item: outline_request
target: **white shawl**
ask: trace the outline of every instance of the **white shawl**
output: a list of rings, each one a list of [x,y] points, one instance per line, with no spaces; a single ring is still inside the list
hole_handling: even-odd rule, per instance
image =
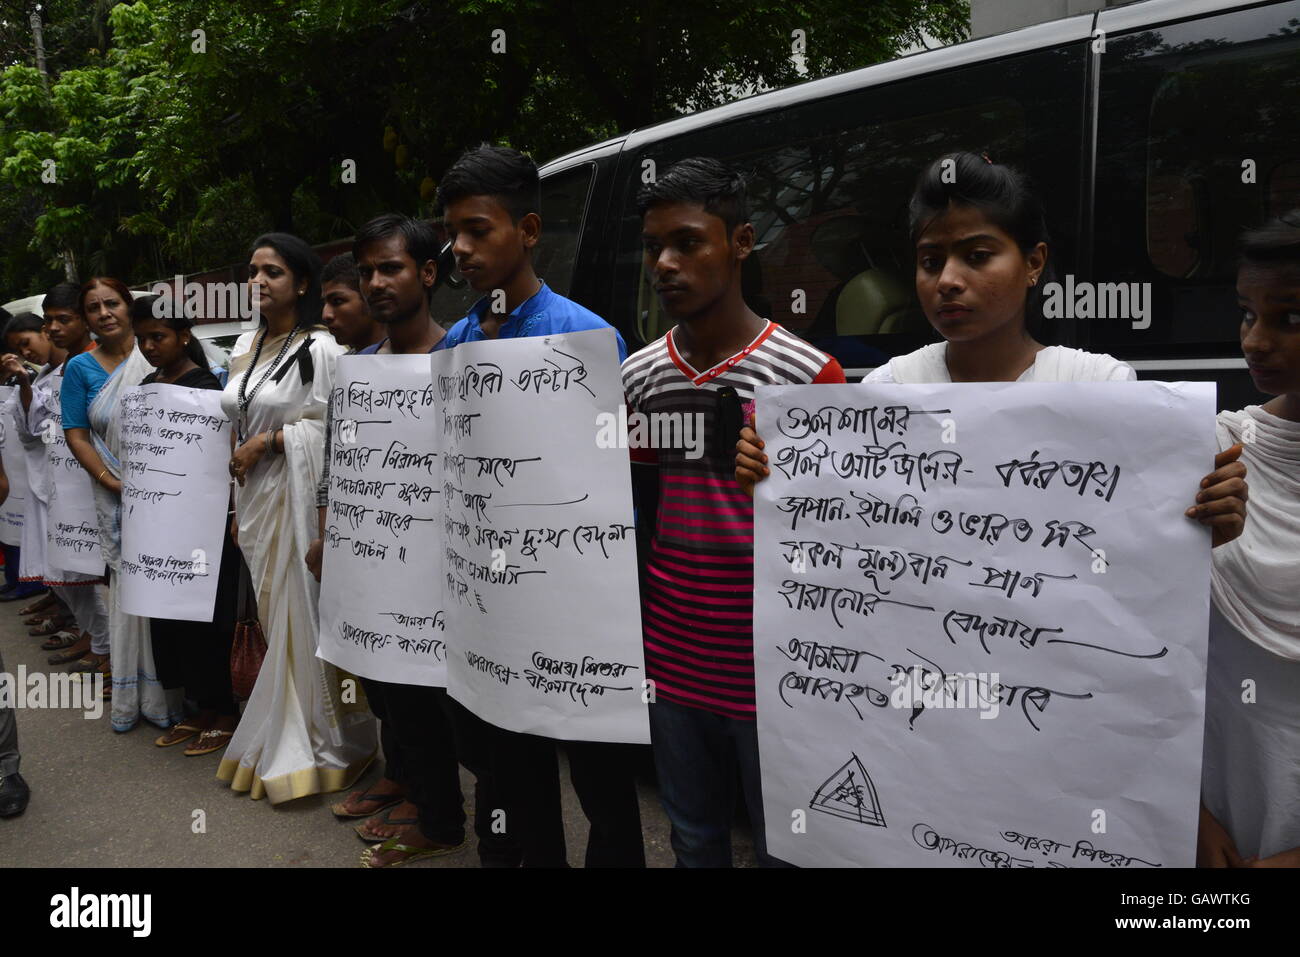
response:
[[[1228,621],[1244,636],[1278,657],[1300,662],[1300,424],[1271,414],[1259,406],[1249,406],[1241,411],[1222,411],[1217,418],[1217,434],[1221,450],[1241,441],[1244,447],[1240,461],[1247,467],[1250,495],[1244,532],[1238,539],[1214,549],[1211,581],[1213,602]]]

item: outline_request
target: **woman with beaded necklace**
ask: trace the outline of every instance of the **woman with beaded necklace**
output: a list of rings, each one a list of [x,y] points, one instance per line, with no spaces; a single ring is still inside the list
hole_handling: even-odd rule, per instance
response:
[[[234,348],[221,406],[233,423],[233,453],[228,467],[235,482],[232,531],[247,563],[268,649],[249,702],[216,775],[255,799],[268,796],[272,804],[348,787],[366,767],[376,751],[376,728],[364,702],[346,701],[339,671],[316,656],[318,587],[302,559],[316,532],[315,489],[322,463],[325,418],[338,356],[344,352],[320,322],[320,259],[300,238],[275,232],[258,238],[251,249],[249,281],[261,320],[258,330],[242,335]]]

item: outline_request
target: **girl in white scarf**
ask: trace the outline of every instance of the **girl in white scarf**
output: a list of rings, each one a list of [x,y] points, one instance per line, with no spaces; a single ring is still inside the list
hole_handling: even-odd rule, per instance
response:
[[[1214,552],[1200,835],[1197,861],[1203,866],[1300,866],[1300,209],[1244,235],[1236,287],[1242,311],[1241,343],[1255,386],[1274,399],[1217,417],[1220,447],[1242,443],[1242,459],[1251,473],[1251,518],[1239,539]]]

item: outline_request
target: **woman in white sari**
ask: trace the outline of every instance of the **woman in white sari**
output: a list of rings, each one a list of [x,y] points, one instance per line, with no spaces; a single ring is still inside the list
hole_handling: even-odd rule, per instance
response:
[[[182,697],[179,688],[165,691],[153,659],[148,620],[124,612],[120,605],[119,575],[121,556],[121,462],[120,398],[124,390],[136,386],[152,369],[136,345],[129,317],[131,294],[117,279],[94,278],[83,285],[80,311],[99,340],[97,348],[69,359],[62,392],[63,425],[70,450],[92,478],[103,559],[109,570],[108,604],[112,685],[111,725],[116,732],[132,730],[141,716],[161,728],[170,728],[182,718]]]
[[[319,588],[302,559],[317,532],[315,494],[322,463],[325,413],[333,381],[337,356],[344,352],[320,322],[319,259],[301,239],[284,234],[268,234],[255,241],[250,261],[250,281],[262,320],[260,328],[241,337],[234,349],[221,405],[234,424],[235,446],[229,469],[236,480],[234,532],[250,571],[268,651],[247,707],[216,775],[256,799],[267,795],[273,804],[316,793],[336,791],[350,786],[374,757],[377,746],[376,727],[362,696],[346,693],[339,670],[316,656]]]

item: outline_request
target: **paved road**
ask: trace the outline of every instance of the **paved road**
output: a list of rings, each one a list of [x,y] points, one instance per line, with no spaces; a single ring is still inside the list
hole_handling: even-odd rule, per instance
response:
[[[197,867],[354,867],[365,844],[327,809],[337,795],[318,795],[276,806],[231,791],[214,777],[220,753],[187,759],[181,746],[165,749],[152,745],[160,731],[144,723],[124,735],[112,732],[106,709],[97,720],[84,718],[82,710],[26,709],[17,712],[23,776],[32,788],[32,801],[23,816],[0,821],[0,866]],[[26,602],[0,603],[0,654],[8,671],[59,671],[48,666],[38,638],[28,637],[16,610]],[[648,864],[653,867],[672,866],[668,823],[651,784],[639,785]],[[588,828],[564,769],[562,775],[570,864],[580,867]],[[455,856],[416,863],[409,867],[478,867],[473,845]],[[738,830],[735,841],[738,866],[754,866],[749,835]],[[195,834],[192,828],[196,809],[206,814],[206,832]],[[473,778],[462,770],[463,792],[472,796]],[[374,782],[379,772],[373,765],[361,781]]]

